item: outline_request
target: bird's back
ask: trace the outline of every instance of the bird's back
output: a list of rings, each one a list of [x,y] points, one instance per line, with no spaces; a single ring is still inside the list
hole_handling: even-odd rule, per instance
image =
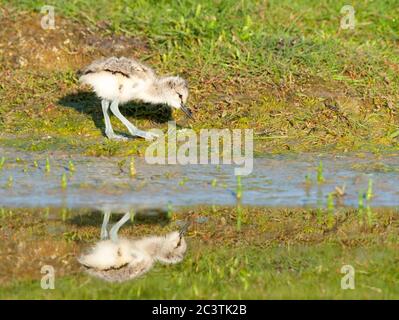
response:
[[[123,57],[112,57],[96,60],[82,70],[80,74],[85,75],[94,73],[107,72],[114,74],[119,74],[125,77],[130,78],[137,77],[142,79],[151,78],[155,76],[154,71],[149,67],[141,63],[136,60]]]
[[[154,71],[149,67],[133,59],[129,59],[124,57],[119,58],[115,57],[97,60],[93,62],[81,71],[81,75],[79,79],[81,83],[90,85],[96,93],[98,97],[112,101],[117,100],[121,103],[125,103],[137,97],[137,92],[141,92],[143,87],[154,81],[155,77]]]

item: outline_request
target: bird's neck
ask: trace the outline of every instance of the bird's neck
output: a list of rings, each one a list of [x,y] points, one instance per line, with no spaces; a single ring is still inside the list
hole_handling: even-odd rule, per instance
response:
[[[154,81],[150,82],[141,90],[140,95],[142,100],[149,103],[156,104],[161,104],[166,103],[166,101],[165,96],[163,91],[163,87],[161,84],[160,79],[154,79]]]
[[[161,250],[162,246],[162,242],[163,238],[161,237],[149,237],[151,238],[147,238],[140,241],[141,242],[140,245],[149,255],[153,257],[157,257],[159,254]]]

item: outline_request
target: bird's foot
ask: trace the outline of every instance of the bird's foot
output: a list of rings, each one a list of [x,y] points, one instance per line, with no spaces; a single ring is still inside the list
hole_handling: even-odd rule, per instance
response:
[[[148,132],[140,130],[136,130],[131,132],[131,134],[134,136],[138,136],[143,138],[147,140],[148,141],[152,141],[159,137],[159,135],[155,133],[151,132]]]
[[[118,135],[114,133],[109,133],[107,134],[106,134],[108,138],[108,139],[118,141],[127,141],[128,139],[129,138],[119,135]]]
[[[159,137],[159,135],[152,132],[145,132],[145,139],[149,141],[152,141]]]

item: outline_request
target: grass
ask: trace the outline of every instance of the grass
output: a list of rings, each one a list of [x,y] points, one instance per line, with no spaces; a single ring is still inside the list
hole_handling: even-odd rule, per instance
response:
[[[376,152],[397,148],[399,135],[397,106],[399,89],[398,20],[399,9],[395,1],[353,1],[357,23],[354,30],[339,29],[342,3],[328,0],[270,1],[189,1],[133,1],[116,0],[111,3],[104,0],[70,1],[54,0],[57,30],[41,30],[40,25],[42,0],[13,2],[0,0],[3,27],[0,33],[1,55],[0,62],[0,93],[4,98],[0,108],[0,140],[3,145],[38,151],[60,149],[92,155],[142,155],[147,143],[136,138],[128,142],[112,142],[104,139],[102,118],[98,99],[77,84],[75,71],[99,56],[118,55],[134,56],[154,66],[160,74],[180,74],[189,80],[191,92],[190,103],[195,111],[196,121],[188,122],[179,112],[174,115],[180,125],[195,128],[254,128],[256,152],[341,151],[366,150]],[[130,103],[124,113],[141,128],[166,128],[166,121],[170,116],[165,108],[140,108]],[[125,127],[112,119],[118,131],[126,132]]]
[[[242,208],[242,223],[240,232],[236,231],[236,209],[229,207],[200,207],[180,210],[173,214],[170,224],[164,226],[147,222],[139,215],[135,215],[134,224],[121,228],[121,235],[127,237],[164,233],[177,228],[176,223],[189,216],[194,221],[187,236],[189,248],[183,263],[169,266],[158,265],[142,278],[121,284],[109,284],[88,276],[79,267],[76,258],[89,244],[98,240],[101,217],[99,213],[78,214],[72,211],[48,212],[20,210],[2,210],[0,231],[2,263],[0,267],[0,299],[65,299],[163,299],[273,299],[328,299],[398,299],[399,280],[397,276],[399,220],[397,210],[381,209],[374,210],[374,223],[370,225],[359,222],[357,211],[353,209],[340,209],[333,217],[333,226],[329,225],[330,218],[325,211],[320,221],[317,217],[317,210],[292,209]],[[43,290],[40,286],[40,269],[45,264],[52,265],[56,271],[55,290]],[[340,286],[342,276],[341,269],[346,264],[355,268],[355,290],[342,290]]]

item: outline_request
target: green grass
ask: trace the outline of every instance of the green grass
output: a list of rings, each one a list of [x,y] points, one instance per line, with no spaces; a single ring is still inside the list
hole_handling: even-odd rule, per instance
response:
[[[158,265],[148,274],[137,280],[121,284],[109,284],[82,274],[56,278],[54,290],[42,290],[39,281],[21,281],[1,290],[0,298],[13,299],[152,299],[395,299],[399,298],[398,280],[395,266],[397,260],[392,249],[380,248],[376,247],[370,250],[362,249],[344,249],[331,245],[323,245],[312,248],[292,245],[289,249],[277,247],[270,248],[248,247],[244,248],[191,250],[183,263],[175,266],[164,266]],[[340,273],[341,267],[350,263],[355,269],[355,290],[341,290],[341,278],[345,275]]]
[[[10,39],[36,39],[39,33],[45,43],[34,41],[24,46],[17,41],[3,50],[11,55],[2,54],[0,71],[3,79],[0,90],[5,99],[0,108],[1,143],[31,150],[45,150],[62,149],[96,155],[141,154],[146,144],[136,140],[125,143],[105,143],[100,129],[103,125],[98,101],[91,95],[84,95],[74,76],[75,71],[96,57],[107,55],[133,55],[154,66],[158,72],[166,74],[180,74],[189,80],[191,92],[190,103],[195,110],[196,122],[188,123],[178,112],[174,115],[182,126],[191,126],[196,130],[207,127],[253,128],[256,136],[256,152],[316,151],[337,151],[360,150],[379,151],[398,147],[398,120],[399,59],[397,43],[399,38],[398,7],[396,1],[353,1],[357,22],[355,30],[340,30],[341,7],[347,3],[327,0],[319,1],[304,0],[298,1],[201,1],[124,1],[52,1],[56,11],[56,23],[61,29],[43,31],[39,26],[41,1],[20,1],[16,3],[2,0],[2,20],[5,26],[0,33],[0,41],[4,43]],[[165,129],[165,123],[154,124],[153,120],[160,117],[163,111],[150,110],[144,113],[131,105],[130,118],[142,128],[158,127]],[[28,61],[31,71],[18,63],[21,56]],[[121,44],[123,49],[105,44],[108,40]],[[127,132],[122,125],[114,123],[119,131]],[[11,75],[6,71],[11,68],[16,69]],[[86,39],[78,35],[86,31]]]

